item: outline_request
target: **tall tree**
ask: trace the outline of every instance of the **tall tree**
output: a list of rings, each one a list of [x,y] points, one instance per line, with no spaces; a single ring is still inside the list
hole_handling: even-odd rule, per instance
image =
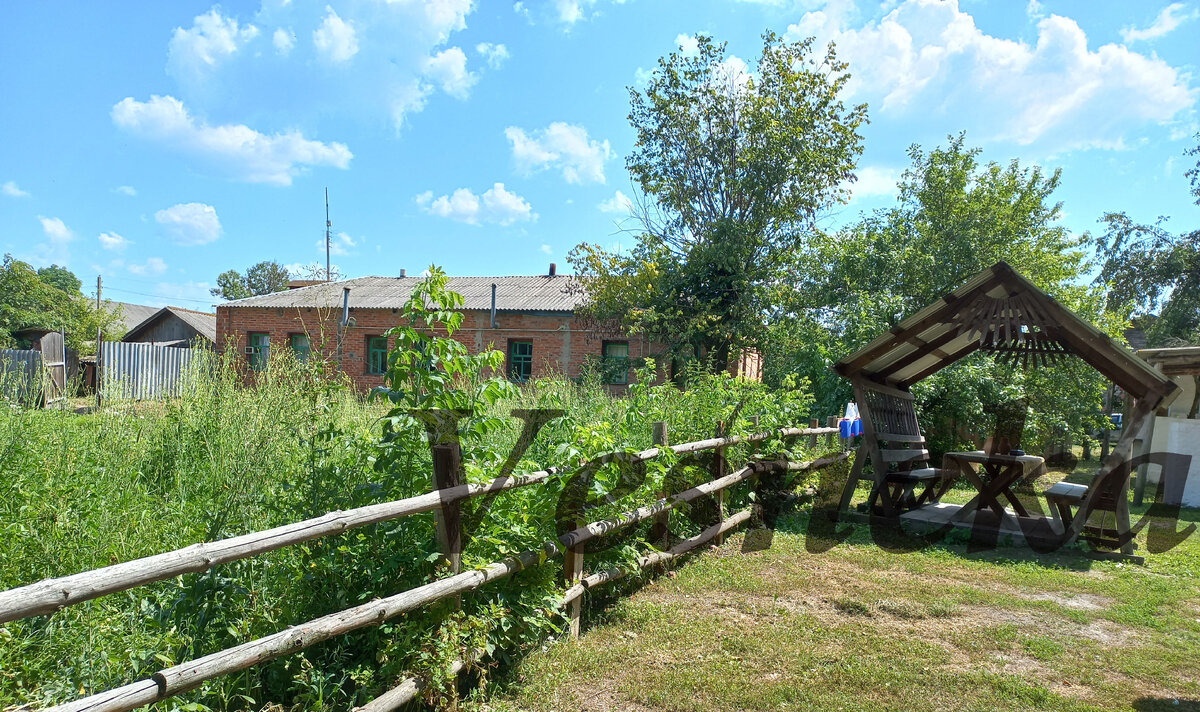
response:
[[[211,294],[227,300],[238,299],[286,290],[289,282],[289,273],[282,265],[272,261],[263,261],[248,268],[244,275],[234,270],[229,270],[218,275],[216,288],[209,289]]]
[[[81,295],[82,282],[66,267],[61,267],[56,264],[47,267],[39,268],[36,273],[41,280],[71,295]]]
[[[118,315],[103,309],[97,310],[91,301],[84,298],[76,287],[74,293],[65,293],[60,284],[47,281],[28,264],[5,254],[0,271],[0,348],[23,348],[27,346],[16,338],[15,333],[23,329],[65,330],[67,346],[80,354],[93,353],[97,327],[102,329],[106,338],[121,338],[123,331]],[[51,279],[61,275],[56,272],[50,272]]]
[[[1125,315],[1153,316],[1138,320],[1145,325],[1148,344],[1152,346],[1200,344],[1200,229],[1179,233],[1170,232],[1165,226],[1166,218],[1161,218],[1153,224],[1139,224],[1123,212],[1107,213],[1101,220],[1106,226],[1105,232],[1096,239],[1096,247],[1104,262],[1097,281],[1108,285],[1110,308]],[[1200,159],[1185,175],[1190,179],[1191,192],[1200,206]],[[1185,155],[1200,156],[1200,133],[1196,134],[1197,145],[1185,151]]]
[[[763,35],[764,46],[753,73],[709,36],[698,36],[696,53],[672,53],[662,59],[644,90],[632,89],[629,119],[638,137],[626,165],[642,192],[638,245],[628,254],[613,253],[594,245],[579,245],[568,257],[590,297],[590,310],[597,319],[614,321],[629,331],[644,333],[682,352],[705,352],[720,369],[736,349],[761,345],[763,313],[790,254],[811,232],[815,216],[845,198],[862,145],[858,129],[866,120],[866,105],[846,107],[840,97],[850,76],[830,45],[823,54],[814,54],[812,39],[789,43],[770,33]]]

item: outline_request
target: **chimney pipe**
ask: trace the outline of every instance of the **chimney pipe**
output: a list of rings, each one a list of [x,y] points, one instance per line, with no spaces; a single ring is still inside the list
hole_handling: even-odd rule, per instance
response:
[[[490,328],[494,329],[497,328],[496,313],[496,302],[497,286],[494,282],[491,286],[491,298],[490,321]]]
[[[349,305],[350,287],[343,287],[343,302],[341,324],[344,328],[348,324],[349,318]]]
[[[406,270],[407,269],[401,268],[399,272],[399,277],[401,278],[405,278],[406,276]]]
[[[549,268],[548,276],[552,277],[556,275],[556,263],[550,263]]]

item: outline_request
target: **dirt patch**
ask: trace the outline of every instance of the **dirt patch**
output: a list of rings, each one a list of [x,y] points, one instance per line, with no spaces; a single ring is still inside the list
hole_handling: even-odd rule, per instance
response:
[[[1112,603],[1111,599],[1091,594],[1081,594],[1065,592],[1049,592],[1024,596],[1027,600],[1038,601],[1049,601],[1066,608],[1080,610],[1102,610]]]
[[[1107,621],[1096,621],[1078,629],[1080,635],[1106,646],[1113,646],[1122,645],[1137,637],[1135,633],[1129,629]]]
[[[616,692],[606,687],[584,692],[580,692],[576,694],[577,709],[581,712],[653,712],[651,708],[625,699]]]

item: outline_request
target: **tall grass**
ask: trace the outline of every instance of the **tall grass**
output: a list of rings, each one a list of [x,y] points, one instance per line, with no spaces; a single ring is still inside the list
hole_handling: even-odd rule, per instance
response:
[[[189,374],[181,396],[167,401],[116,402],[90,414],[0,407],[0,588],[9,588],[210,540],[255,531],[331,511],[414,495],[430,490],[429,448],[417,437],[402,444],[407,457],[381,462],[381,417],[388,408],[355,392],[325,363],[274,355],[268,369],[248,379],[236,357],[206,361]],[[165,666],[252,639],[330,612],[426,583],[437,575],[432,515],[421,515],[358,530],[91,601],[56,613],[0,626],[0,706],[60,702],[140,679]],[[552,562],[465,597],[462,612],[450,614],[443,606],[414,612],[386,625],[361,631],[206,685],[193,693],[158,704],[161,709],[257,709],[269,704],[308,709],[345,709],[373,698],[409,671],[433,673],[464,650],[487,646],[501,662],[557,632],[553,602],[561,590],[559,565]],[[536,380],[489,409],[504,422],[464,443],[466,477],[474,482],[494,478],[520,433],[521,421],[507,415],[516,408],[559,408],[566,413],[546,426],[516,465],[517,472],[582,461],[600,452],[649,446],[652,421],[666,420],[673,443],[711,436],[719,419],[734,432],[749,430],[749,416],[760,415],[764,427],[806,422],[811,401],[804,388],[770,391],[759,385],[694,372],[689,387],[634,385],[628,398],[611,398],[595,378]],[[473,529],[464,552],[465,567],[490,562],[555,536],[557,499],[565,477],[540,486],[520,489],[465,507]],[[614,503],[589,510],[591,520],[651,500],[664,485],[665,466],[651,465],[644,480]],[[646,548],[634,536],[588,558],[588,569],[627,560]],[[613,468],[598,472],[593,490],[610,491],[626,480]],[[699,462],[677,477],[700,479],[708,474]],[[678,516],[681,535],[699,526]]]

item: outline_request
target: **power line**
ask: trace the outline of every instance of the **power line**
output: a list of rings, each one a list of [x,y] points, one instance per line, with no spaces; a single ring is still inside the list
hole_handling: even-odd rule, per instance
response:
[[[149,297],[160,299],[167,301],[184,301],[210,305],[213,304],[212,300],[206,300],[174,296],[141,292],[116,288],[108,286],[106,291],[114,291],[123,293]]]

